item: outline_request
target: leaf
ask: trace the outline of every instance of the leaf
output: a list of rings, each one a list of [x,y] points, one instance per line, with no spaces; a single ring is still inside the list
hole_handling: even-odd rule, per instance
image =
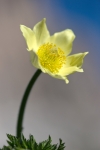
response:
[[[52,144],[52,140],[50,136],[49,136],[47,140],[43,141],[38,144],[35,140],[33,136],[34,135],[30,135],[28,140],[27,140],[22,133],[21,138],[18,138],[9,134],[7,134],[8,139],[7,141],[8,145],[7,146],[3,146],[3,148],[1,149],[0,150],[60,150],[64,150],[65,146],[64,147],[65,142],[64,144],[60,138],[59,142],[59,146],[56,145],[58,144]]]

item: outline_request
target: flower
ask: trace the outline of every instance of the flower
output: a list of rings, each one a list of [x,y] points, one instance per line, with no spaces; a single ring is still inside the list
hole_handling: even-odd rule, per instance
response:
[[[50,36],[50,34],[47,28],[46,23],[46,19],[44,18],[43,20],[39,22],[34,26],[33,30],[23,25],[20,26],[20,28],[26,41],[28,49],[26,50],[30,51],[30,54],[32,65],[36,67],[37,68],[42,70],[42,72],[47,73],[53,77],[56,78],[65,80],[66,83],[69,83],[67,76],[75,72],[83,72],[83,69],[80,67],[82,66],[84,57],[88,54],[88,52],[80,53],[72,55],[69,56],[70,52],[71,54],[73,42],[75,38],[75,36],[72,30],[68,29],[65,30],[54,34],[55,35]]]

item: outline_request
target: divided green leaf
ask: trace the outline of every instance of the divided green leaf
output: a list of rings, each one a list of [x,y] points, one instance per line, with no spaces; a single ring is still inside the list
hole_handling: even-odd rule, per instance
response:
[[[7,134],[8,139],[7,141],[8,145],[7,146],[3,146],[3,148],[1,149],[0,150],[60,150],[64,150],[65,146],[65,142],[64,144],[60,138],[59,141],[59,145],[57,144],[52,144],[52,140],[50,136],[49,135],[48,139],[44,141],[39,143],[39,144],[36,142],[33,136],[34,135],[30,135],[28,140],[26,140],[26,139],[23,134],[22,134],[21,138],[18,138],[9,134]]]

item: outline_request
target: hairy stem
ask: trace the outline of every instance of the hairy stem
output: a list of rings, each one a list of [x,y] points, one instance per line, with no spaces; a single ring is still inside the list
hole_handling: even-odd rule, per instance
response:
[[[20,138],[21,136],[22,131],[23,127],[22,125],[23,123],[24,114],[26,105],[28,98],[28,97],[35,82],[41,73],[41,70],[38,69],[33,76],[30,81],[27,87],[23,96],[19,111],[17,123],[16,134],[16,136]]]

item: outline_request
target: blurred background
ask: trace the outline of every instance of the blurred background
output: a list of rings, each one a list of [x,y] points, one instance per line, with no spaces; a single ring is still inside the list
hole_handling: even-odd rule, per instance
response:
[[[6,143],[6,133],[14,135],[16,134],[16,125],[18,112],[22,97],[25,89],[30,79],[33,75],[36,70],[31,64],[29,54],[26,49],[27,47],[24,39],[20,31],[19,26],[21,23],[31,28],[44,17],[47,18],[47,25],[51,35],[56,32],[58,32],[68,28],[73,30],[76,36],[73,46],[72,54],[80,52],[84,52],[89,51],[89,53],[86,57],[83,65],[84,73],[76,73],[69,76],[69,82],[68,86],[63,80],[58,80],[53,78],[46,74],[42,73],[31,92],[27,105],[23,124],[24,130],[24,134],[28,139],[29,134],[33,134],[37,142],[47,139],[50,134],[52,138],[54,143],[58,143],[60,137],[66,144],[66,150],[100,150],[100,79],[99,81],[100,73],[100,0],[31,0],[7,0],[2,0],[0,3],[0,148]]]

